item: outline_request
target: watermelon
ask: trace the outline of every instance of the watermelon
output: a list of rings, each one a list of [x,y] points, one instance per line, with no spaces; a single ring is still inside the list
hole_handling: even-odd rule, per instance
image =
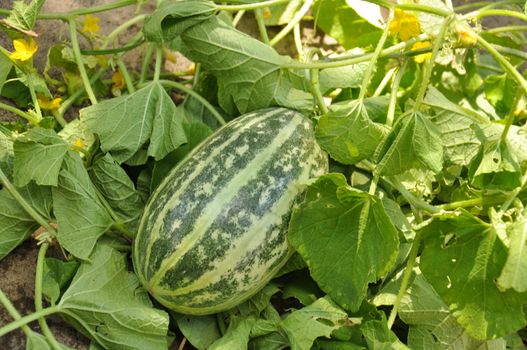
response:
[[[170,172],[151,196],[145,209],[134,244],[133,261],[136,272],[142,284],[156,300],[171,310],[185,314],[200,315],[216,313],[233,307],[257,293],[287,261],[292,252],[286,238],[288,223],[293,205],[306,186],[309,179],[319,176],[327,172],[328,164],[327,156],[316,143],[311,121],[300,113],[282,108],[271,108],[250,113],[237,118],[220,129],[199,145]]]

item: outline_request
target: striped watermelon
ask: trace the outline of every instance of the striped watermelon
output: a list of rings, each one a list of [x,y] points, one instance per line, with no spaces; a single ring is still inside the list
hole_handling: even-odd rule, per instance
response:
[[[203,315],[223,311],[239,304],[259,291],[287,261],[291,252],[286,240],[286,233],[292,205],[309,179],[327,172],[327,156],[317,145],[310,120],[297,112],[281,108],[271,108],[250,113],[240,117],[220,129],[201,144],[170,173],[152,195],[145,210],[134,245],[134,267],[142,283],[152,296],[169,309],[186,314]]]

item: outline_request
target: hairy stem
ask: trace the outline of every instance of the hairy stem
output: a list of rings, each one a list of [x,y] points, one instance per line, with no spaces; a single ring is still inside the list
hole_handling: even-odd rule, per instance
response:
[[[10,332],[41,318],[61,311],[61,307],[57,305],[54,305],[37,312],[27,315],[4,326],[0,328],[0,337]]]
[[[280,4],[289,2],[289,0],[268,0],[270,1],[266,1],[249,4],[239,5],[217,5],[216,8],[217,11],[238,11],[253,10],[259,8],[263,8]]]
[[[40,312],[43,310],[42,295],[43,272],[45,256],[50,243],[44,242],[41,246],[39,250],[37,261],[35,279],[35,308],[36,312]],[[44,315],[38,319],[39,325],[45,338],[54,350],[61,350],[61,346],[57,341],[48,326]]]
[[[94,93],[83,62],[79,44],[78,40],[76,22],[75,18],[71,17],[69,20],[70,36],[72,47],[74,54],[75,60],[86,92],[90,101],[93,105],[97,104],[97,100]]]
[[[34,220],[40,225],[46,229],[51,235],[56,236],[56,232],[54,228],[38,213],[33,208],[20,194],[13,184],[9,180],[0,167],[0,182],[19,204],[31,217]]]
[[[220,113],[204,98],[195,91],[180,83],[174,81],[166,80],[160,80],[159,82],[164,86],[177,89],[182,91],[195,98],[207,108],[213,115],[220,125],[225,125],[226,123]]]
[[[261,41],[268,45],[269,45],[269,39],[264,20],[263,15],[262,8],[258,8],[254,10],[254,13],[260,35]]]
[[[0,302],[4,307],[12,318],[15,320],[22,318],[22,317],[18,311],[14,306],[9,299],[1,289],[0,290]],[[26,325],[24,325],[20,327],[25,334],[25,335],[29,337],[32,333],[32,330]]]
[[[27,120],[30,124],[35,125],[39,124],[39,120],[32,115],[21,110],[13,106],[8,105],[1,102],[0,103],[0,108],[13,113]]]
[[[277,34],[270,41],[270,45],[273,46],[277,44],[281,40],[291,31],[296,24],[300,22],[307,13],[313,4],[314,0],[305,0],[303,5],[287,25]]]

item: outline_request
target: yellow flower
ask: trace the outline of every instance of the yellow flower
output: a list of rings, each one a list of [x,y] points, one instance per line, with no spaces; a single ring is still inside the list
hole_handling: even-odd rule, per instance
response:
[[[389,27],[389,31],[391,35],[396,36],[398,35],[401,40],[405,41],[411,38],[419,35],[421,31],[419,22],[417,17],[412,13],[403,11],[399,9],[396,9],[394,19],[390,22]]]
[[[272,13],[270,9],[267,6],[265,9],[264,7],[263,13],[263,17],[267,19],[272,17]]]
[[[432,56],[432,52],[427,52],[429,53],[425,53],[414,56],[414,61],[418,63],[422,63],[426,60],[430,59]],[[412,50],[416,50],[430,47],[430,42],[428,41],[424,41],[422,42],[418,42],[412,45]]]
[[[76,138],[73,144],[70,144],[69,149],[75,151],[79,152],[79,153],[85,148],[85,144],[81,138]]]
[[[38,48],[36,43],[33,38],[29,38],[28,42],[24,39],[14,39],[13,44],[15,51],[10,54],[10,58],[13,59],[24,61],[30,60]]]
[[[46,97],[45,95],[41,94],[37,94],[37,100],[40,107],[41,108],[45,110],[55,110],[59,108],[62,100],[62,98],[58,97],[51,100]]]
[[[112,89],[117,89],[121,90],[125,86],[125,82],[123,74],[119,71],[117,71],[112,75],[111,79],[113,84],[112,85]]]
[[[95,16],[89,14],[85,16],[83,24],[82,32],[85,33],[96,34],[100,29],[98,22],[99,24],[99,18]]]
[[[459,39],[461,42],[462,43],[467,46],[472,46],[476,44],[477,42],[477,38],[474,34],[473,32],[465,30],[459,30],[458,33]]]

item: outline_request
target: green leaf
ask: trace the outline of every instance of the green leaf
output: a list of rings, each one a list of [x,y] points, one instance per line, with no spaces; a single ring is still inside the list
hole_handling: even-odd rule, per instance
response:
[[[329,174],[320,178],[308,188],[303,202],[293,212],[289,228],[289,241],[306,262],[313,278],[321,288],[338,303],[347,309],[358,310],[366,294],[368,283],[373,282],[387,273],[395,262],[398,248],[398,233],[383,207],[382,202],[379,198],[350,188],[342,174]]]
[[[256,323],[256,319],[252,318],[240,318],[235,316],[231,316],[231,321],[228,328],[226,333],[219,339],[212,344],[207,350],[246,350],[250,337],[251,330]]]
[[[104,197],[110,206],[114,211],[134,233],[138,225],[138,222],[142,214],[144,207],[143,199],[135,188],[134,184],[125,171],[112,158],[109,153],[95,160],[88,171],[91,179],[95,186]]]
[[[0,131],[0,168],[11,181],[14,163],[14,156],[13,143],[10,138]]]
[[[110,152],[115,160],[120,163],[129,159],[149,141],[148,148],[148,155],[158,160],[164,157],[170,152],[186,142],[182,122],[181,110],[177,108],[170,97],[159,83],[153,82],[147,86],[129,95],[106,100],[95,105],[82,109],[80,114],[87,127],[94,133],[99,135],[103,151]]]
[[[218,328],[216,316],[198,316],[174,314],[174,318],[180,331],[183,335],[193,346],[199,350],[206,350],[213,343],[221,337],[221,334]]]
[[[15,157],[14,170],[14,181],[15,185],[21,187],[33,180],[40,185],[46,185],[57,186],[58,176],[65,156],[68,150],[68,145],[52,130],[37,127],[30,129],[26,135],[18,138],[14,144],[14,153]]]
[[[85,148],[91,147],[95,140],[94,136],[87,128],[83,120],[79,119],[75,119],[70,122],[62,129],[57,133],[61,138],[70,145],[75,145],[78,140],[80,140]]]
[[[110,349],[164,350],[168,348],[167,335],[169,319],[168,315],[163,311],[153,308],[145,290],[140,287],[137,277],[132,273],[128,271],[126,256],[105,245],[98,245],[90,257],[88,261],[82,262],[71,284],[62,297],[59,303],[62,315],[81,332],[99,343],[103,348]]]
[[[505,290],[511,288],[518,292],[527,292],[527,219],[523,218],[521,220],[507,224],[506,229],[508,240],[508,256],[502,271],[497,281],[499,287]]]
[[[113,222],[107,211],[101,203],[97,195],[95,186],[91,182],[87,172],[80,158],[76,153],[69,151],[60,174],[58,187],[52,189],[54,211],[58,224],[57,239],[63,247],[75,256],[81,259],[87,259],[93,249],[98,238],[110,227]]]
[[[319,78],[320,89],[323,94],[337,88],[355,88],[360,87],[366,71],[369,65],[369,62],[363,62],[357,64],[334,68],[320,69]]]
[[[296,275],[288,278],[287,283],[282,289],[282,294],[284,299],[290,298],[294,298],[298,300],[301,304],[306,306],[311,304],[316,301],[321,292],[317,285],[311,278],[307,278],[303,275]]]
[[[11,60],[7,57],[1,53],[0,58],[0,92],[1,92],[5,82],[13,66],[13,64]]]
[[[316,137],[321,147],[329,153],[332,158],[343,164],[354,164],[364,159],[371,157],[378,145],[386,134],[386,129],[383,125],[373,122],[370,118],[365,106],[359,102],[352,103],[332,110],[320,118],[316,128]]]
[[[346,313],[335,304],[329,298],[325,297],[317,300],[310,305],[298,310],[294,311],[281,322],[280,327],[286,334],[290,342],[291,350],[299,350],[310,349],[316,338],[323,337],[329,338],[332,332],[345,324],[348,318]]]
[[[364,47],[377,44],[382,32],[378,27],[373,25],[357,13],[348,3],[355,3],[344,0],[318,0],[313,7],[313,14],[315,18],[315,23],[328,35],[336,39],[338,43],[346,49],[358,47]]]
[[[411,349],[418,350],[441,350],[446,348],[454,350],[505,349],[505,347],[496,347],[497,343],[502,343],[503,339],[484,341],[474,339],[459,325],[449,311],[447,305],[441,300],[439,296],[421,274],[418,274],[406,294],[401,303],[400,309],[398,314],[402,321],[410,326],[408,336],[408,345]]]
[[[40,226],[34,220],[12,196],[5,188],[0,191],[0,260],[2,259],[26,239]],[[32,183],[25,187],[17,189],[20,194],[34,210],[46,219],[50,220],[51,204],[51,193],[49,187],[38,186]]]
[[[32,29],[35,23],[39,12],[45,1],[46,0],[34,0],[28,5],[23,0],[13,2],[13,7],[8,17],[0,22],[2,26],[10,36],[11,38],[20,37],[23,33],[25,34]],[[11,30],[22,32],[17,35]]]
[[[45,259],[43,273],[43,284],[42,286],[44,295],[49,299],[52,304],[55,304],[59,298],[62,290],[71,280],[76,272],[79,265],[78,261],[71,261],[67,262],[49,257]]]
[[[458,215],[454,214],[440,221],[435,221],[424,229],[425,246],[421,256],[421,270],[426,278],[447,305],[455,318],[472,337],[482,340],[497,338],[516,331],[527,324],[522,308],[525,302],[527,294],[521,294],[511,290],[503,292],[499,290],[495,283],[501,272],[507,258],[507,249],[499,239],[494,228],[463,212]]]
[[[507,74],[501,75],[491,75],[485,78],[485,83],[484,88],[485,92],[485,96],[490,103],[494,106],[498,115],[507,115],[513,107],[514,101],[518,89],[517,84],[514,79],[509,78]]]
[[[152,174],[153,177],[151,187],[155,189],[170,172],[187,154],[210,135],[212,131],[209,127],[204,124],[199,122],[193,123],[184,123],[183,126],[188,142],[170,153],[163,159],[155,163]]]
[[[269,11],[270,17],[264,16],[264,22],[266,26],[271,26],[284,25],[292,21],[294,16],[302,5],[302,0],[290,0],[289,2],[281,4],[276,5],[265,9],[264,11]]]
[[[361,325],[361,329],[368,345],[368,349],[373,350],[386,350],[390,349],[399,350],[410,350],[410,348],[400,342],[396,335],[388,328],[386,319],[383,313],[381,320],[369,320],[365,322]]]
[[[215,14],[215,3],[205,0],[183,1],[182,2],[168,1],[162,2],[158,9],[151,14],[145,21],[144,27],[143,31],[147,40],[159,43],[169,42],[177,38],[187,29],[206,20]]]
[[[511,190],[521,185],[522,170],[514,154],[510,149],[508,142],[501,142],[501,140],[488,140],[481,145],[479,153],[473,160],[469,168],[469,175],[472,180],[472,184],[480,188],[493,189]]]
[[[204,69],[217,77],[219,86],[218,99],[220,106],[228,113],[232,115],[242,114],[254,110],[277,105],[299,110],[310,110],[313,105],[313,96],[307,92],[309,88],[304,77],[283,67],[293,60],[288,57],[279,55],[273,48],[225,24],[213,17],[184,31],[181,37],[185,45],[182,50],[186,57],[201,64]]]
[[[6,256],[33,233],[39,226],[8,192],[5,188],[0,191],[0,260]]]
[[[376,152],[376,157],[379,164],[376,170],[377,174],[388,175],[396,175],[404,172],[409,169],[422,167],[437,172],[441,171],[443,167],[443,147],[441,137],[437,128],[426,116],[419,112],[411,112],[399,118],[396,124],[388,135],[379,146]]]

